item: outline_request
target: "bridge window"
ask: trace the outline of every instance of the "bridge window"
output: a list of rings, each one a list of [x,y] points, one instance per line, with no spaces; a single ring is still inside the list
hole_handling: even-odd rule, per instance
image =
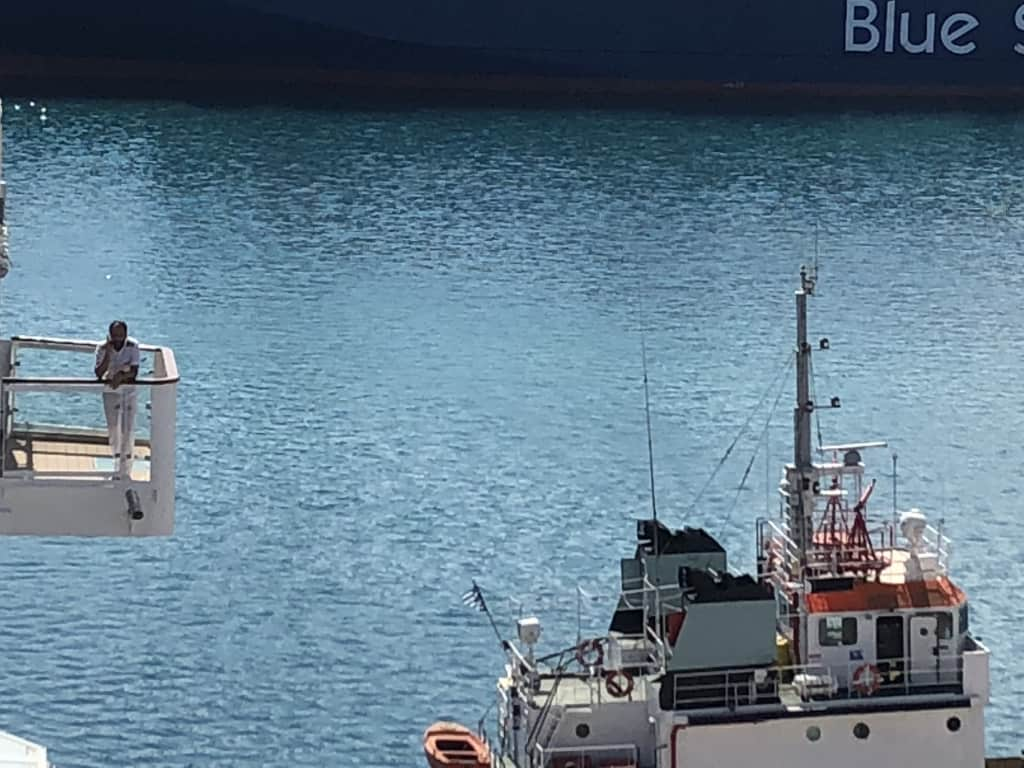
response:
[[[969,628],[969,614],[968,603],[964,601],[959,610],[959,633],[962,634],[967,632]]]
[[[951,639],[953,636],[953,619],[951,613],[941,613],[937,615],[937,637],[940,639]]]
[[[827,646],[853,645],[857,643],[857,617],[847,617],[829,616],[819,619],[819,645]]]

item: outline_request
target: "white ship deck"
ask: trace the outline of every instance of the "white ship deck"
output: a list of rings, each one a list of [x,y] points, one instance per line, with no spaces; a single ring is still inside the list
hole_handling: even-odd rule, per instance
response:
[[[28,471],[36,478],[59,477],[90,479],[97,473],[112,473],[114,468],[105,434],[81,431],[78,435],[71,432],[13,432],[8,440],[4,468],[5,472]],[[132,469],[131,480],[139,482],[148,482],[150,478],[150,449],[147,441],[137,439],[135,447],[135,461]]]

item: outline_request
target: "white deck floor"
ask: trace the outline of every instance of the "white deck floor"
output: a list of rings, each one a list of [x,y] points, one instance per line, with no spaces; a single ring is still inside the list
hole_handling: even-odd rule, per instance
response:
[[[8,441],[8,450],[4,468],[8,470],[31,470],[38,476],[51,472],[64,474],[77,472],[88,473],[113,471],[113,460],[107,443],[94,438],[84,438],[54,435],[37,436],[16,432]],[[150,480],[149,462],[150,448],[137,440],[135,447],[135,459],[132,470],[132,479],[138,481]]]

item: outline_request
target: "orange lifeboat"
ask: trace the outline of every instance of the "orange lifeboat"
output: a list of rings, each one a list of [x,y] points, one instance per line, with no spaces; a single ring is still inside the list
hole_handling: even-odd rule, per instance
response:
[[[491,768],[491,758],[488,746],[468,728],[458,723],[441,721],[433,724],[424,732],[423,743],[424,752],[430,768]]]

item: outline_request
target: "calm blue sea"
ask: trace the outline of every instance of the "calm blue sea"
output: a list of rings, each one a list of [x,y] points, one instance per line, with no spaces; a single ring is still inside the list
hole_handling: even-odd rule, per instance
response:
[[[736,567],[752,568],[754,519],[769,512],[781,465],[790,455],[791,389],[768,419],[793,331],[793,294],[801,261],[820,261],[820,295],[811,302],[812,337],[829,336],[832,350],[814,357],[817,399],[840,395],[843,408],[819,415],[825,441],[888,439],[892,446],[865,455],[879,483],[870,508],[877,520],[892,514],[891,452],[899,455],[899,507],[920,506],[955,538],[954,573],[972,598],[973,626],[993,651],[989,753],[1016,754],[1023,746],[1024,634],[1021,437],[1024,433],[1024,124],[1006,116],[698,118],[653,113],[432,111],[352,113],[209,109],[176,104],[7,102],[5,161],[14,270],[2,284],[2,332],[98,338],[118,315],[141,340],[173,346],[180,368],[177,532],[162,540],[4,540],[0,553],[1,728],[44,743],[60,767],[78,766],[420,766],[422,730],[439,717],[475,722],[489,703],[502,658],[484,617],[461,606],[459,595],[477,578],[506,633],[520,609],[539,612],[548,649],[576,640],[577,584],[596,597],[580,610],[585,630],[606,627],[620,559],[634,549],[634,519],[650,513],[640,340],[647,345],[658,513],[670,525],[704,525],[726,544]],[[747,419],[750,426],[698,504],[697,494]]]

